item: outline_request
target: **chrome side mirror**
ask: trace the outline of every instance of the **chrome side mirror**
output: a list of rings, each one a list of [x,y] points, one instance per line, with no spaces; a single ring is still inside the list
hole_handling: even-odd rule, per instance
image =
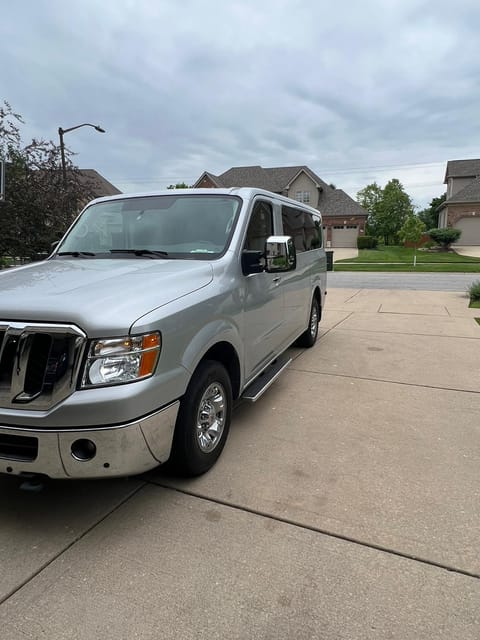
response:
[[[290,271],[296,269],[296,252],[293,240],[290,236],[270,236],[266,242],[265,254],[266,262],[266,271],[270,273]]]

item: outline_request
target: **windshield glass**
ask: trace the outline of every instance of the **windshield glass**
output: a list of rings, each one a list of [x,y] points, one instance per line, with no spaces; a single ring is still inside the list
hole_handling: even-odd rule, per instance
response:
[[[220,195],[173,195],[136,197],[94,204],[85,210],[58,248],[56,254],[68,257],[86,257],[131,258],[171,258],[210,259],[219,257],[226,251],[236,223],[241,203],[239,197]]]

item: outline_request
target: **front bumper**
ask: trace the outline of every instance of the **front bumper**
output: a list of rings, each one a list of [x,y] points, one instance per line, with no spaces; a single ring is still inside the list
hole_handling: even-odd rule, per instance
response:
[[[76,478],[83,479],[135,475],[153,468],[166,461],[170,454],[179,402],[177,401],[164,408],[136,421],[107,427],[64,429],[37,429],[0,426],[0,473],[7,473],[11,475],[40,474],[55,478]],[[72,445],[79,440],[88,440],[94,444],[94,455],[88,459],[81,459],[72,452]]]

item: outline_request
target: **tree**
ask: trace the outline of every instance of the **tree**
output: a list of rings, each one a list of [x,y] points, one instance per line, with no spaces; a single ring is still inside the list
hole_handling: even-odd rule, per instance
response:
[[[167,189],[186,189],[191,187],[184,182],[180,182],[182,183],[177,183],[174,185],[172,184],[167,187]]]
[[[375,182],[366,186],[363,190],[359,191],[357,195],[357,200],[361,206],[365,208],[369,214],[367,221],[367,226],[369,234],[376,236],[382,236],[386,245],[396,241],[398,233],[408,215],[414,213],[414,208],[410,197],[404,190],[398,179],[391,179],[383,189]]]
[[[439,244],[440,244],[443,251],[449,251],[451,243],[456,242],[460,237],[462,233],[460,229],[450,228],[436,228],[428,230],[428,233],[432,239]]]
[[[0,255],[7,255],[34,258],[39,252],[50,252],[51,242],[61,236],[77,214],[82,205],[93,196],[92,185],[87,183],[70,159],[71,152],[66,149],[67,183],[64,183],[61,168],[60,149],[52,141],[34,140],[28,145],[22,146],[20,127],[23,122],[22,117],[13,111],[7,101],[0,105],[0,156],[6,161],[5,182],[5,200],[0,205]]]
[[[425,224],[427,229],[434,228],[438,227],[438,220],[439,214],[438,209],[443,202],[445,202],[447,196],[446,192],[438,197],[432,199],[428,207],[418,212],[418,216]]]
[[[381,201],[383,193],[381,187],[375,182],[373,182],[357,193],[357,202],[368,212],[368,216],[366,226],[366,231],[368,235],[375,237],[379,236],[380,234],[377,223],[377,217],[379,202]]]
[[[414,258],[413,265],[416,266],[416,251],[421,238],[426,228],[425,224],[416,214],[411,213],[407,217],[398,234],[400,239],[404,242],[410,242],[414,244]]]

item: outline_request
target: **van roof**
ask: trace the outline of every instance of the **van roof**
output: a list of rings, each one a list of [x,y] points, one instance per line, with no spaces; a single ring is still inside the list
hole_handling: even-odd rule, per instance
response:
[[[133,198],[173,195],[193,195],[197,194],[206,195],[213,195],[217,196],[222,195],[238,196],[245,200],[249,200],[258,195],[262,195],[309,210],[313,212],[320,213],[318,210],[304,203],[302,203],[282,195],[259,188],[247,187],[232,187],[230,188],[205,188],[167,189],[154,191],[133,193],[125,193],[117,195],[103,197],[93,200],[88,204],[94,203]]]

